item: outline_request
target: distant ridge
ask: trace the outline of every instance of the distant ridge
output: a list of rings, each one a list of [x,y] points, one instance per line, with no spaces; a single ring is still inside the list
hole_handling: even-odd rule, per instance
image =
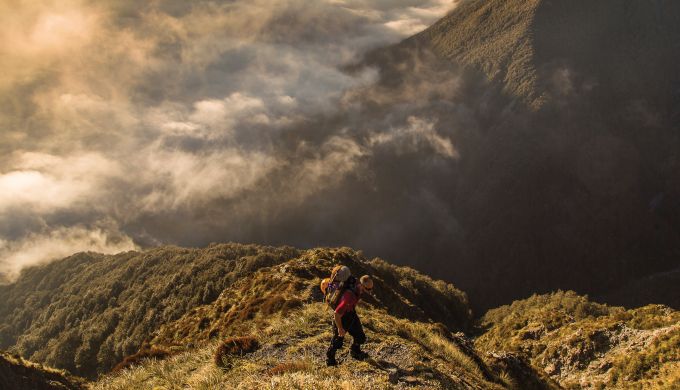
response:
[[[411,39],[430,47],[433,51],[444,57],[479,69],[491,79],[502,83],[506,92],[522,99],[531,107],[538,108],[562,95],[600,88],[623,94],[638,94],[658,98],[660,93],[677,91],[679,79],[676,67],[680,54],[680,3],[666,0],[634,1],[603,0],[597,1],[573,0],[470,0],[462,2],[452,13]]]

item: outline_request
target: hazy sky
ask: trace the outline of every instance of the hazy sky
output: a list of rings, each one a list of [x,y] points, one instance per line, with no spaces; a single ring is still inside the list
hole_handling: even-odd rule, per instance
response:
[[[457,152],[450,138],[438,131],[433,120],[398,108],[368,124],[352,115],[362,111],[351,92],[369,88],[378,79],[378,71],[370,68],[350,75],[339,67],[359,60],[365,51],[394,43],[430,25],[454,6],[451,0],[186,1],[182,0],[134,1],[40,1],[0,0],[0,272],[13,276],[23,267],[85,250],[111,253],[157,244],[204,245],[212,241],[287,242],[293,245],[358,244],[351,236],[356,227],[335,226],[333,214],[355,205],[354,194],[333,195],[350,180],[369,191],[380,192],[382,170],[369,163],[388,150],[395,156],[425,152],[429,165],[457,159]],[[369,231],[389,234],[404,215],[391,216],[387,222],[376,215],[363,222]],[[441,201],[429,194],[419,194],[434,211]],[[423,215],[417,210],[404,210],[405,215]]]

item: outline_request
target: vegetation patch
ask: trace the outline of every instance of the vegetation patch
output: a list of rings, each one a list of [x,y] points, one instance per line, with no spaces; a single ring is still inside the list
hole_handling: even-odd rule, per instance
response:
[[[680,366],[680,313],[665,306],[652,305],[630,310],[595,303],[571,291],[561,292],[532,297],[490,311],[482,318],[481,325],[487,331],[476,339],[476,348],[498,355],[498,351],[509,351],[530,362],[536,370],[547,374],[565,388],[591,389],[608,388],[673,388],[680,379]]]
[[[116,372],[130,367],[135,365],[139,365],[145,360],[152,359],[161,360],[169,357],[177,353],[162,347],[155,346],[151,347],[146,344],[140,351],[132,355],[126,357],[118,364],[112,369],[112,372]]]
[[[651,343],[650,347],[645,349],[618,356],[614,362],[613,367],[610,373],[610,384],[615,385],[621,383],[625,383],[626,380],[635,380],[648,379],[657,377],[665,364],[674,363],[677,367],[680,363],[680,328],[677,328],[657,338]]]
[[[297,361],[295,362],[288,362],[280,363],[270,369],[269,372],[270,375],[282,375],[288,373],[293,373],[303,371],[310,371],[314,368],[310,362],[302,361]]]
[[[137,353],[145,340],[149,340],[161,326],[177,320],[193,311],[195,316],[186,328],[178,329],[171,339],[179,342],[157,343],[153,345],[185,345],[194,341],[190,336],[205,331],[205,336],[214,328],[214,317],[206,315],[199,317],[200,308],[216,301],[221,293],[257,271],[299,257],[303,252],[290,247],[271,247],[230,243],[211,245],[207,248],[193,249],[170,246],[156,248],[141,252],[129,252],[112,255],[82,253],[42,266],[26,269],[15,283],[0,289],[0,348],[11,349],[27,359],[63,369],[91,379],[109,371],[126,357]]]
[[[242,337],[237,337],[227,338],[219,344],[214,356],[214,362],[216,366],[223,368],[231,368],[233,364],[233,359],[237,357],[242,357],[257,350],[259,347],[258,339],[250,336],[244,336]]]

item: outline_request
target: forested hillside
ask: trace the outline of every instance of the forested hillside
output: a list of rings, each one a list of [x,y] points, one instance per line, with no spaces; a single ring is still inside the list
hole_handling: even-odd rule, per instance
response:
[[[27,269],[18,281],[0,290],[0,348],[11,348],[25,358],[67,370],[91,378],[110,369],[126,356],[137,352],[143,341],[162,324],[177,319],[196,306],[216,299],[220,292],[242,277],[264,266],[270,266],[298,256],[301,252],[289,247],[274,248],[232,244],[213,246],[203,250],[165,247],[143,252],[130,252],[109,256],[92,253],[81,253],[42,267]]]
[[[257,312],[274,313],[287,306],[297,307],[318,299],[312,292],[318,289],[318,279],[329,270],[330,263],[313,264],[321,260],[347,263],[357,270],[375,275],[382,290],[383,305],[396,315],[419,320],[431,319],[445,324],[453,329],[467,330],[472,322],[465,294],[443,282],[435,282],[411,270],[393,266],[379,260],[368,260],[350,249],[302,251],[288,247],[279,248],[234,244],[221,244],[202,249],[164,247],[142,252],[130,252],[112,256],[82,253],[45,266],[26,270],[17,282],[0,290],[0,300],[5,303],[0,307],[0,347],[11,349],[28,359],[64,369],[91,378],[112,368],[126,356],[134,354],[161,326],[190,315],[203,305],[215,302],[226,315],[215,328],[217,333],[199,332],[184,335],[173,342],[183,346],[197,338],[205,339],[236,331],[234,320],[250,320]],[[294,281],[278,281],[278,275],[274,278],[263,277],[256,272],[288,261],[292,270],[297,263],[301,273]],[[233,295],[242,289],[250,289],[253,282],[259,289],[256,295],[234,300]],[[219,306],[221,293],[233,300],[235,306]],[[283,298],[279,289],[290,286],[292,296]]]

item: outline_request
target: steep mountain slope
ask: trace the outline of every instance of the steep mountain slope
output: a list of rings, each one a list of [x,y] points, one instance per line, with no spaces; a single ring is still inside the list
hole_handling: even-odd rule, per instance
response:
[[[255,271],[276,265],[296,259],[302,263],[321,258],[345,262],[357,269],[377,276],[377,285],[383,286],[382,298],[384,307],[405,318],[438,321],[455,330],[467,330],[472,322],[465,294],[442,282],[435,282],[411,270],[397,268],[378,260],[368,261],[349,249],[309,251],[302,251],[288,247],[276,248],[251,245],[223,244],[201,249],[167,247],[141,252],[130,252],[112,256],[82,253],[42,267],[28,269],[14,284],[0,288],[0,341],[3,348],[10,348],[26,358],[92,378],[98,373],[106,372],[127,356],[136,353],[160,326],[182,318],[200,305],[214,302],[223,291],[235,294],[250,287],[243,281],[255,279],[258,294],[231,307],[215,306],[227,314],[204,332],[197,331],[183,335],[176,341],[185,344],[195,339],[204,339],[228,332],[236,332],[238,323],[248,322],[258,312],[270,313],[300,306],[302,297],[309,302],[319,275],[330,270],[323,268],[303,268],[301,277],[281,281],[277,276],[268,280]],[[293,296],[283,299],[278,289],[262,291],[265,286],[273,287],[274,280],[284,283]]]
[[[430,49],[438,55],[453,61],[482,71],[488,79],[501,82],[504,86],[503,91],[511,95],[526,97],[530,105],[540,98],[540,92],[536,91],[538,80],[537,70],[533,65],[534,56],[533,25],[541,0],[505,1],[476,1],[463,1],[455,11],[418,35],[405,42],[407,44],[417,43]]]
[[[475,341],[480,350],[499,350],[516,353],[529,359],[533,365],[566,388],[600,389],[605,388],[644,388],[673,389],[680,386],[680,312],[658,305],[651,305],[633,310],[607,306],[591,302],[571,292],[561,292],[550,295],[536,296],[490,311],[483,317],[483,324],[489,329]]]
[[[505,92],[521,98],[531,107],[537,109],[547,103],[572,93],[582,93],[589,89],[597,89],[603,98],[611,98],[614,92],[620,97],[663,98],[664,94],[677,93],[680,76],[675,66],[680,51],[677,43],[680,38],[680,6],[675,2],[659,0],[645,2],[540,0],[473,0],[463,2],[455,11],[412,39],[428,47],[441,56],[481,70],[489,78],[503,83]]]
[[[138,357],[131,357],[120,372],[105,376],[94,384],[94,389],[153,388],[157,386],[168,388],[316,388],[403,388],[502,389],[512,385],[514,377],[523,378],[522,388],[546,389],[554,387],[520,360],[519,367],[499,364],[490,367],[475,350],[471,341],[463,334],[450,331],[469,326],[461,293],[442,282],[436,282],[409,269],[396,267],[378,260],[367,262],[346,250],[311,250],[298,258],[273,266],[262,268],[243,278],[227,289],[214,302],[194,308],[180,319],[162,326],[137,356],[153,355],[165,350],[170,357],[160,361],[139,362]],[[341,365],[336,368],[325,368],[325,351],[331,336],[330,311],[322,304],[318,284],[337,261],[332,259],[339,259],[357,274],[368,273],[375,277],[374,295],[366,298],[359,310],[369,340],[364,349],[369,352],[370,358],[362,363],[351,359],[344,350],[340,353]]]
[[[17,356],[13,356],[0,351],[0,388],[4,389],[19,390],[77,390],[86,388],[84,379],[74,377],[62,371],[56,370],[26,361]]]
[[[451,137],[459,157],[441,184],[446,211],[456,222],[447,240],[437,241],[433,263],[421,266],[428,272],[443,271],[442,277],[470,293],[472,305],[480,311],[536,293],[563,288],[604,297],[639,278],[677,268],[680,251],[680,127],[680,67],[680,3],[667,1],[467,0],[427,30],[395,46],[370,53],[365,62],[381,69],[381,96],[407,96],[419,103],[431,99],[421,114],[436,123],[437,132]],[[646,301],[669,304],[677,294],[666,290],[657,292]],[[367,105],[378,100],[367,93]],[[623,300],[616,301],[627,306],[638,302]]]
[[[1,289],[4,340],[15,351],[43,362],[55,363],[93,379],[96,373],[107,373],[116,363],[115,372],[94,383],[95,388],[183,388],[186,384],[198,388],[220,388],[232,386],[255,388],[271,385],[314,387],[341,381],[352,389],[360,386],[499,389],[508,387],[516,376],[530,388],[543,389],[552,386],[525,363],[503,364],[503,358],[488,366],[462,331],[470,331],[473,320],[465,294],[443,281],[435,281],[411,269],[393,266],[379,259],[368,260],[348,248],[302,250],[231,244],[222,244],[203,249],[164,248],[107,256],[84,252],[45,266],[27,269],[17,282]],[[376,292],[361,305],[362,317],[370,340],[366,347],[373,358],[360,363],[345,358],[340,369],[321,368],[330,336],[329,310],[320,302],[319,281],[338,262],[349,266],[357,273],[373,274]]]
[[[196,305],[214,300],[221,291],[236,280],[258,268],[278,263],[296,256],[301,252],[292,248],[272,248],[242,245],[220,245],[201,250],[165,247],[140,253],[131,252],[108,256],[92,253],[81,253],[45,266],[26,270],[14,284],[0,288],[0,348],[10,348],[30,360],[65,369],[86,377],[92,377],[111,368],[126,356],[134,353],[153,330],[164,323],[178,318]]]

